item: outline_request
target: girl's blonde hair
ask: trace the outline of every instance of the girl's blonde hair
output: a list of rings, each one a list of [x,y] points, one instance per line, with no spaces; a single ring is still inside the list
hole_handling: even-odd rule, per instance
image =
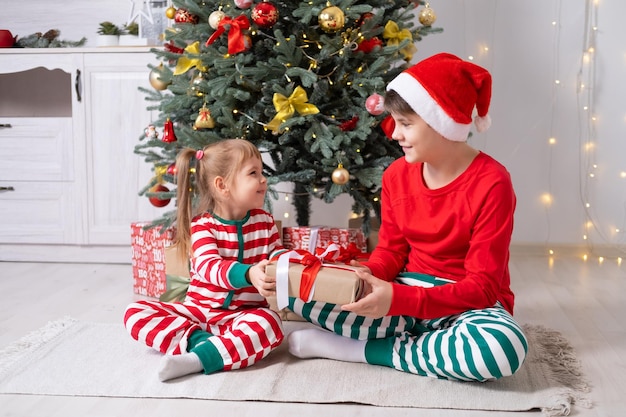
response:
[[[223,178],[227,185],[232,186],[236,174],[247,160],[254,158],[262,159],[261,154],[257,147],[247,140],[241,139],[225,139],[208,145],[200,150],[185,148],[178,153],[175,164],[177,181],[177,201],[176,240],[179,255],[186,258],[190,255],[191,247],[191,235],[190,228],[193,217],[201,213],[214,211],[216,203],[216,193],[214,187],[214,179],[219,176]]]

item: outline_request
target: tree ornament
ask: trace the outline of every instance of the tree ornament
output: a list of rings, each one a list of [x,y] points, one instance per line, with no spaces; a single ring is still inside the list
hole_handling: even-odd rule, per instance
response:
[[[421,24],[425,26],[431,26],[436,20],[436,15],[434,11],[430,6],[428,2],[426,2],[424,8],[419,12],[418,19]]]
[[[237,7],[241,9],[246,9],[250,8],[253,2],[252,0],[235,0],[234,2]]]
[[[160,91],[167,89],[168,85],[172,83],[164,81],[159,77],[161,77],[161,73],[164,67],[162,62],[158,67],[154,68],[150,71],[149,77],[149,81],[152,87]]]
[[[165,12],[165,16],[169,19],[174,19],[177,9],[172,6],[171,6],[167,8]]]
[[[218,22],[217,29],[207,40],[205,46],[209,46],[227,30],[228,30],[228,54],[234,54],[247,50],[245,33],[250,27],[250,23],[246,15],[243,14],[235,18],[229,16],[225,16]]]
[[[209,15],[208,22],[211,28],[215,29],[214,30],[218,28],[219,23],[226,15],[222,10],[218,10],[213,12]]]
[[[342,122],[339,127],[344,132],[351,131],[355,129],[359,120],[359,116],[353,116],[352,119]]]
[[[306,91],[301,86],[297,86],[289,97],[286,97],[279,93],[274,93],[273,98],[273,103],[277,114],[266,126],[267,129],[273,131],[274,133],[278,133],[280,125],[285,121],[293,116],[296,111],[301,115],[310,115],[319,113],[319,109],[315,105],[308,103],[308,97]]]
[[[254,6],[251,13],[251,17],[254,23],[258,26],[262,28],[269,28],[273,26],[277,21],[279,17],[279,13],[277,7],[272,3],[268,1],[264,1]]]
[[[382,47],[383,43],[378,37],[375,37],[370,39],[366,39],[358,43],[358,45],[356,49],[357,51],[361,51],[365,53],[370,53],[377,47]]]
[[[339,7],[335,6],[330,6],[323,9],[318,16],[318,21],[320,26],[324,31],[329,33],[336,32],[340,30],[344,27],[345,23],[345,14]]]
[[[144,130],[146,138],[151,139],[157,139],[159,135],[159,134],[154,125],[151,124]]]
[[[166,172],[167,174],[172,176],[176,176],[177,172],[177,169],[175,163],[172,163],[167,167]]]
[[[168,199],[162,199],[155,196],[153,197],[149,197],[149,200],[152,205],[156,207],[163,207],[169,204],[169,203],[171,199],[167,198]],[[148,192],[152,193],[156,193],[169,192],[170,190],[165,186],[161,184],[156,184],[156,185],[150,188]]]
[[[162,139],[162,141],[167,143],[176,142],[177,140],[174,130],[174,126],[172,121],[168,118],[167,117],[166,123],[165,121]]]
[[[384,98],[380,94],[374,93],[367,98],[365,104],[366,110],[371,114],[375,116],[382,114],[384,111]]]
[[[202,107],[203,108],[199,109],[199,113],[195,121],[193,128],[194,130],[203,129],[209,129],[214,127],[215,125],[214,119],[212,117],[210,111],[204,103]]]
[[[333,171],[331,178],[333,183],[337,184],[338,185],[344,185],[349,181],[350,177],[349,171],[343,167],[344,166],[340,163],[339,163],[337,168]]]
[[[181,8],[177,9],[174,17],[174,21],[177,23],[182,23],[197,24],[199,20],[198,16],[195,15],[189,12],[187,9],[186,9]]]
[[[176,66],[174,70],[173,75],[178,75],[182,74],[186,72],[191,68],[196,67],[199,71],[206,72],[206,67],[202,64],[202,60],[199,58],[190,58],[184,55],[177,60]],[[185,47],[184,52],[191,55],[199,55],[201,52],[200,48],[199,41],[197,41]]]
[[[413,36],[410,30],[405,28],[401,30],[396,22],[389,20],[386,24],[383,31],[383,36],[387,41],[387,46],[396,46],[402,43],[406,39],[410,40],[409,44],[400,50],[406,61],[410,61],[413,55],[417,50],[413,42]]]

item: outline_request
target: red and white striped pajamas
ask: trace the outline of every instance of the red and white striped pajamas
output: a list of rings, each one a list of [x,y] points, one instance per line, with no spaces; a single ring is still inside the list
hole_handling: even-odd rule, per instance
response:
[[[133,338],[165,354],[182,354],[188,351],[189,337],[199,329],[210,334],[205,341],[212,344],[221,357],[224,371],[249,366],[267,355],[282,342],[284,335],[281,321],[277,314],[269,309],[266,301],[246,279],[246,273],[251,265],[268,258],[282,248],[277,228],[271,215],[260,209],[253,209],[243,220],[237,221],[224,220],[207,213],[197,217],[192,221],[191,234],[193,256],[191,260],[191,280],[185,301],[181,303],[169,303],[146,300],[133,303],[127,307],[124,317],[125,326]]]

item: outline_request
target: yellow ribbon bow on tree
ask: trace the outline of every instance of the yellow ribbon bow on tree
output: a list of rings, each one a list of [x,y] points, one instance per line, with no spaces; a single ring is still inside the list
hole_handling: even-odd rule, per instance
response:
[[[413,43],[413,39],[412,34],[409,29],[404,29],[400,30],[398,24],[391,20],[386,23],[383,33],[383,37],[387,40],[387,46],[396,46],[400,44],[403,40],[408,39],[410,40],[410,43],[405,47],[399,51],[404,55],[405,60],[410,61],[413,55],[417,50],[417,49]]]
[[[295,111],[304,116],[319,113],[319,109],[314,104],[307,103],[308,99],[307,93],[302,87],[298,86],[288,98],[281,94],[275,93],[273,97],[273,101],[277,114],[267,125],[267,129],[277,132],[282,122],[292,117]]]
[[[173,75],[178,75],[182,74],[186,72],[193,67],[196,67],[199,71],[206,72],[206,67],[202,66],[202,61],[198,58],[189,58],[183,55],[178,60]],[[199,41],[197,41],[187,46],[184,50],[187,54],[198,55],[200,54],[200,50]]]

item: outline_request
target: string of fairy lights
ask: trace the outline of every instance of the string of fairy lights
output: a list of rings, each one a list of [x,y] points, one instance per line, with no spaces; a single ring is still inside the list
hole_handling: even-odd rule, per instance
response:
[[[599,181],[600,175],[610,171],[601,166],[598,154],[598,146],[599,136],[597,128],[598,116],[596,109],[596,93],[598,16],[601,0],[586,0],[582,30],[582,45],[575,87],[576,91],[579,150],[579,191],[584,223],[580,227],[581,238],[584,247],[580,255],[583,260],[596,260],[600,263],[613,258],[620,266],[626,253],[626,202],[623,208],[621,226],[611,225],[609,217],[597,209],[603,203],[594,201],[598,188],[607,184]],[[555,197],[553,191],[553,161],[559,140],[555,116],[560,109],[559,96],[565,89],[572,88],[572,82],[562,83],[560,77],[565,75],[561,73],[561,28],[562,0],[554,1],[553,19],[549,22],[553,26],[551,71],[554,82],[550,93],[551,105],[551,114],[547,139],[547,191],[540,192],[539,199],[544,207],[546,219],[545,238],[544,243],[550,262],[562,247],[558,248],[552,243],[551,228],[552,209]],[[464,27],[467,59],[493,63],[493,52],[488,46],[495,41],[494,23],[489,42],[481,43],[467,36],[468,29]],[[496,20],[498,2],[494,1],[490,6],[491,15],[483,17]],[[619,173],[620,178],[626,179],[626,169]],[[466,13],[464,1],[459,12]],[[619,193],[615,192],[610,195],[618,199]]]

